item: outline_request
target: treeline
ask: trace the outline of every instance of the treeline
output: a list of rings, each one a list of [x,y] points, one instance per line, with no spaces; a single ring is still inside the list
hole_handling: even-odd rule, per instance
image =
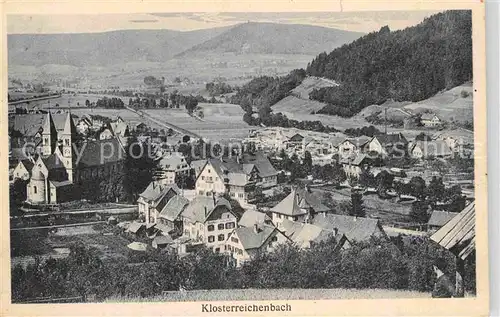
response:
[[[117,109],[124,108],[125,104],[121,98],[111,97],[113,98],[103,97],[102,99],[98,99],[95,104],[95,107],[100,108],[108,108]],[[91,106],[90,102],[87,106]]]
[[[240,105],[246,112],[251,112],[252,107],[263,108],[269,108],[280,100],[287,96],[291,90],[298,86],[306,76],[306,73],[304,69],[297,69],[292,71],[287,76],[277,77],[263,76],[252,79],[251,81],[241,87],[237,88],[237,93],[231,97],[230,102],[231,103]]]
[[[394,243],[376,240],[364,243],[354,243],[350,249],[338,251],[334,248],[337,242],[333,238],[313,245],[305,251],[291,245],[280,245],[274,252],[261,255],[239,268],[227,265],[229,259],[226,255],[214,253],[207,249],[202,249],[181,258],[174,254],[152,250],[145,252],[130,251],[129,261],[102,260],[98,250],[78,244],[70,247],[70,254],[67,258],[42,261],[37,259],[35,264],[29,264],[25,267],[18,265],[11,269],[12,301],[18,303],[31,298],[49,297],[54,298],[81,296],[83,300],[102,301],[124,297],[137,299],[158,296],[164,291],[226,289],[322,288],[394,289],[430,292],[435,281],[431,267],[439,261],[450,278],[454,280],[455,261],[453,255],[425,237],[406,238],[396,237]],[[474,253],[467,259],[465,266],[464,284],[467,291],[475,293],[475,258]]]
[[[372,137],[376,135],[382,134],[382,132],[372,125],[368,126],[365,126],[361,128],[348,128],[343,132],[347,135],[351,137],[367,136]]]
[[[128,105],[136,108],[147,109],[176,108],[185,107],[189,113],[194,111],[199,103],[216,103],[218,102],[215,98],[207,99],[200,95],[184,95],[180,94],[176,91],[169,94],[165,93],[158,96],[156,95],[147,95],[143,97],[137,97],[129,99]]]
[[[333,127],[324,125],[319,120],[311,121],[301,121],[290,119],[285,115],[281,113],[275,113],[269,112],[265,114],[261,111],[258,117],[255,117],[251,114],[247,112],[243,115],[243,120],[250,125],[257,126],[262,125],[275,127],[294,128],[304,130],[327,133],[339,131]]]
[[[442,90],[454,87],[472,79],[472,61],[471,10],[453,10],[431,16],[416,26],[393,32],[386,26],[351,43],[336,49],[330,53],[321,53],[308,65],[306,70],[308,75],[326,77],[342,84],[337,87],[328,87],[314,90],[310,95],[311,99],[327,103],[320,113],[349,117],[355,114],[365,107],[374,104],[381,104],[390,98],[399,101],[419,101],[430,97]]]
[[[224,94],[234,92],[233,87],[226,83],[221,81],[217,81],[215,82],[210,82],[205,85],[205,87],[211,97],[223,95]]]

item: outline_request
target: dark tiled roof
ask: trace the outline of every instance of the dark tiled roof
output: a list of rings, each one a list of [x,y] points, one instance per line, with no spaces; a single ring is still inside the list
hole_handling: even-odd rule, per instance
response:
[[[312,224],[316,225],[325,229],[330,230],[338,229],[338,234],[345,234],[350,241],[357,241],[359,242],[368,240],[371,236],[380,237],[386,237],[385,233],[382,228],[378,220],[369,218],[357,217],[333,214],[320,214],[312,219]]]
[[[437,226],[441,227],[443,226],[457,215],[457,213],[436,210],[434,211],[433,211],[430,218],[428,222],[428,225],[433,226]]]
[[[303,211],[299,206],[299,199],[297,193],[295,189],[292,189],[291,193],[270,210],[276,213],[277,213],[289,216],[294,216],[303,215],[307,213],[308,212]]]
[[[251,164],[255,165],[259,173],[260,178],[261,177],[265,177],[274,176],[278,174],[277,170],[275,169],[269,160],[265,155],[261,153],[257,153],[256,155],[244,154],[243,157],[243,163],[246,164]]]
[[[90,140],[85,143],[83,151],[79,159],[78,164],[84,167],[97,166],[109,163],[113,163],[118,162],[124,160],[125,156],[125,152],[123,148],[118,139],[114,138],[103,140]],[[78,150],[80,153],[81,149]]]
[[[171,190],[172,190],[177,194],[180,192],[176,185],[168,186],[163,185],[159,184],[154,183],[156,182],[151,182],[148,186],[139,196],[147,200],[152,202],[156,202]]]
[[[42,129],[47,115],[45,114],[25,114],[21,115],[15,115],[13,120],[9,120],[10,125],[8,126],[12,129],[21,133],[26,136],[33,136],[39,132]]]
[[[382,145],[385,145],[397,143],[401,142],[406,144],[407,142],[406,138],[403,135],[399,133],[396,133],[392,134],[382,134],[374,136]]]
[[[166,219],[170,221],[175,221],[177,218],[181,213],[185,207],[189,204],[189,200],[180,195],[175,195],[177,196],[172,197],[162,210],[159,216]]]
[[[302,201],[303,201],[316,212],[320,213],[321,212],[326,212],[330,210],[330,209],[323,204],[321,202],[320,198],[313,192],[311,192],[303,188],[297,188],[297,193],[299,197],[299,205],[300,205]]]
[[[194,222],[204,223],[216,207],[222,205],[226,206],[229,210],[233,210],[230,204],[226,199],[222,198],[215,201],[213,197],[205,196],[196,196],[184,209],[182,212],[182,216],[187,218]]]

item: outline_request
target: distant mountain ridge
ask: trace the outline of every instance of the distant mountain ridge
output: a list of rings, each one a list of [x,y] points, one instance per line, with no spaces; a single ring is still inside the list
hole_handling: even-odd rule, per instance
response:
[[[28,65],[39,66],[49,64],[55,64],[77,66],[105,66],[122,63],[143,61],[154,62],[163,62],[191,47],[227,31],[231,27],[222,27],[184,32],[172,30],[125,30],[97,33],[59,34],[8,34],[8,54],[9,64]]]
[[[8,34],[8,53],[9,64],[40,66],[48,64],[68,65],[77,67],[88,66],[105,66],[131,62],[164,62],[174,57],[188,57],[192,54],[200,53],[204,54],[226,52],[258,54],[305,54],[316,55],[324,51],[328,51],[360,37],[362,33],[340,30],[308,25],[261,23],[245,23],[234,26],[188,31],[162,30],[125,30],[97,33],[59,34]]]
[[[219,35],[193,47],[178,55],[179,56],[187,56],[198,53],[231,53],[242,54],[246,53],[275,54],[318,54],[319,52],[330,51],[344,44],[349,43],[362,36],[363,33],[342,30],[338,29],[308,25],[295,24],[260,23],[249,22],[238,25]]]

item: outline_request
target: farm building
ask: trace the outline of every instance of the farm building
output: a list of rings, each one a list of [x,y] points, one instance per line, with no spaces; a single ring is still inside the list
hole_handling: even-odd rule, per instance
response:
[[[442,123],[441,119],[435,114],[431,113],[425,113],[421,115],[420,122],[423,126],[432,128],[437,127]]]
[[[457,215],[457,213],[442,211],[438,210],[434,210],[431,215],[428,222],[428,229],[429,231],[434,230],[436,230],[442,227]]]

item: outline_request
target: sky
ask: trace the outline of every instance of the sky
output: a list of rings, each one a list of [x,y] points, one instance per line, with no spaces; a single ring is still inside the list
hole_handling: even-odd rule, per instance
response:
[[[214,12],[204,13],[154,13],[120,14],[80,15],[8,15],[7,20],[7,30],[9,34],[40,34],[63,33],[89,33],[133,29],[167,29],[185,31],[218,27],[228,26],[246,22],[268,22],[290,24],[304,24],[322,26],[366,33],[378,30],[387,24],[391,30],[401,29],[420,23],[425,18],[438,12],[434,11],[374,11],[370,12],[342,12],[266,13],[229,12],[219,13]]]

